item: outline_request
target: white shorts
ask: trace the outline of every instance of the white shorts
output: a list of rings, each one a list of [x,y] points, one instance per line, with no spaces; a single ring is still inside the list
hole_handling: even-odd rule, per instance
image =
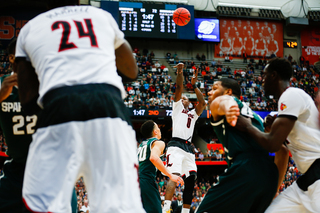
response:
[[[33,136],[33,141],[30,145],[26,166],[23,187],[23,198],[26,205],[32,212],[70,213],[71,209],[70,203],[73,189],[78,178],[83,175],[87,191],[91,212],[102,213],[145,213],[142,206],[138,178],[138,163],[136,153],[136,147],[135,132],[129,123],[128,116],[123,109],[124,105],[119,94],[112,96],[118,91],[111,88],[107,88],[109,92],[100,92],[99,85],[91,85],[65,89],[69,93],[65,95],[64,91],[59,91],[47,99],[49,103],[45,105],[38,118],[37,129]],[[59,94],[63,95],[55,99]],[[77,90],[81,88],[81,93]]]
[[[304,191],[299,188],[296,181],[284,191],[277,197],[273,201],[266,211],[266,213],[270,213],[279,212],[283,213],[287,212],[294,213],[320,213],[320,179],[308,187],[308,191]]]
[[[167,162],[166,166],[168,170],[172,173],[177,173],[181,175],[181,176],[186,178],[191,175],[190,174],[198,172],[197,171],[197,167],[195,161],[195,155],[191,153],[187,152],[180,148],[172,146],[169,146],[166,155]]]

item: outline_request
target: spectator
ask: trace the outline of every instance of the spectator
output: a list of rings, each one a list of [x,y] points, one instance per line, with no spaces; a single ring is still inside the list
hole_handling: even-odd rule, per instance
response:
[[[201,57],[202,62],[203,61],[206,61],[206,55],[205,57],[204,52]]]
[[[86,213],[90,213],[90,208],[88,204],[88,200],[84,200],[84,204],[80,210]]]

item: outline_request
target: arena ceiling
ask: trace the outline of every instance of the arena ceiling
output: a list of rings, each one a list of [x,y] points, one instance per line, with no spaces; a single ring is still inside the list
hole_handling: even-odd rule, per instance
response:
[[[303,17],[310,11],[320,11],[320,0],[261,0],[205,0],[138,0],[141,1],[153,2],[178,3],[192,5],[194,6],[196,10],[215,11],[218,6],[239,7],[255,8],[257,11],[259,8],[264,9],[281,10],[285,17],[293,16],[294,17]]]

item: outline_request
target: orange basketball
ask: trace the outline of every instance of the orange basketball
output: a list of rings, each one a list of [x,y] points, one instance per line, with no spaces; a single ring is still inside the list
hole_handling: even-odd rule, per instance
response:
[[[173,19],[175,23],[179,26],[184,26],[188,24],[191,18],[190,12],[186,9],[181,7],[179,8],[178,8],[174,11],[173,15]]]

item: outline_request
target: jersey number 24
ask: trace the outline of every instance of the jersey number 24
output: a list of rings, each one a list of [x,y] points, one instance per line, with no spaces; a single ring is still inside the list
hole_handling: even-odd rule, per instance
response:
[[[71,26],[69,22],[65,21],[57,21],[53,23],[51,27],[52,31],[62,28],[63,30],[59,48],[59,52],[71,49],[78,48],[74,43],[69,41],[69,38],[71,30]],[[94,47],[98,47],[98,45],[94,30],[93,29],[92,23],[91,19],[84,19],[85,24],[87,29],[87,31],[85,31],[82,22],[76,21],[74,21],[75,24],[78,32],[79,38],[87,37],[90,38],[91,46]]]

